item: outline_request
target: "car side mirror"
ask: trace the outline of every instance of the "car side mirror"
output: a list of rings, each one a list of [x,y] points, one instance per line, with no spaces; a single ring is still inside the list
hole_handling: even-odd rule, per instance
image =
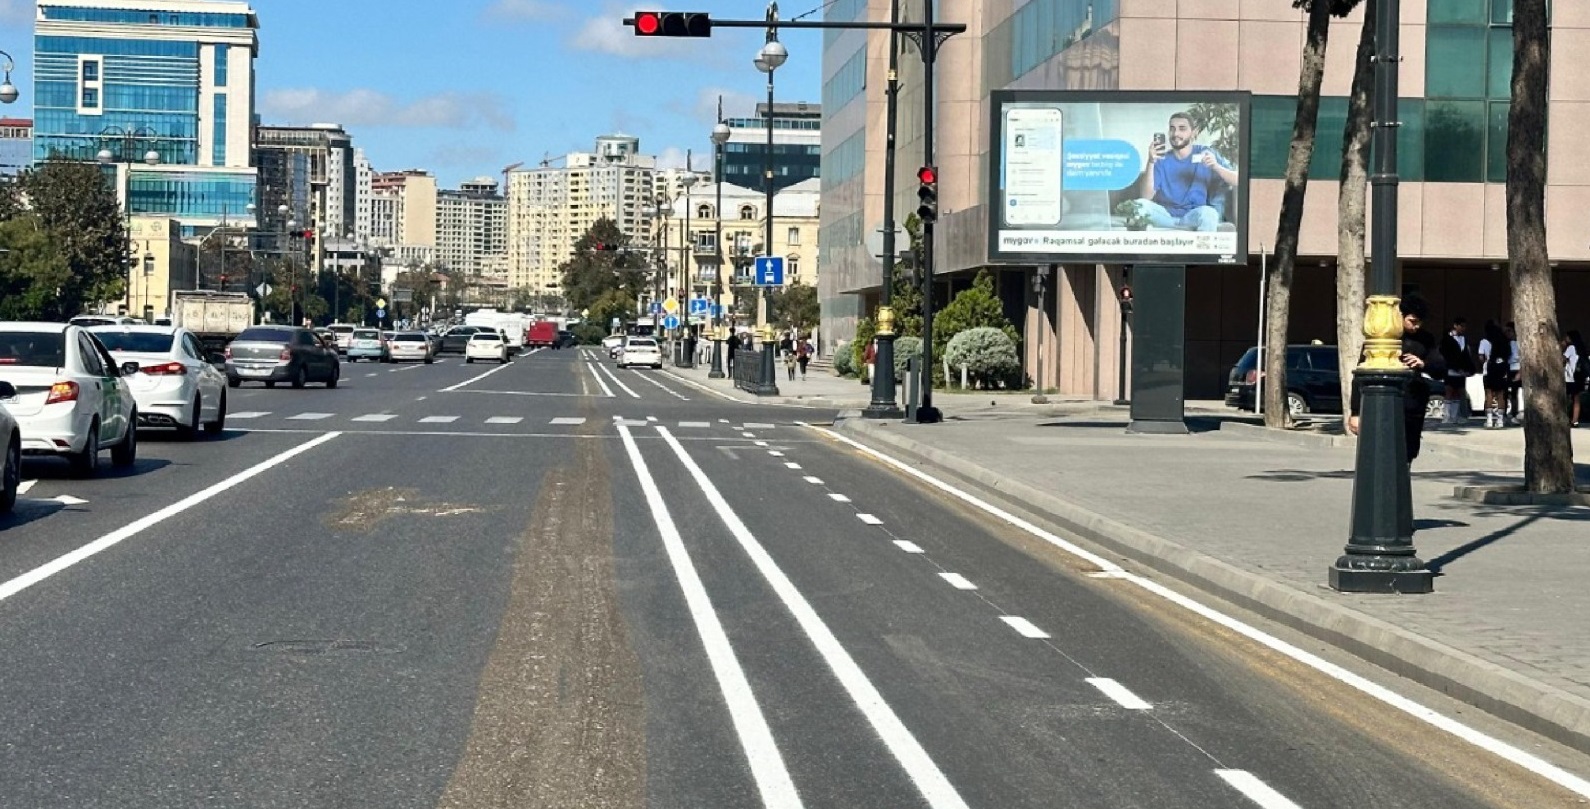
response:
[[[136,362],[129,361],[121,364],[120,371],[123,376],[131,376],[137,374],[140,369],[140,365]]]
[[[4,381],[0,381],[0,399],[8,399],[15,398],[18,394],[17,390],[12,383]]]

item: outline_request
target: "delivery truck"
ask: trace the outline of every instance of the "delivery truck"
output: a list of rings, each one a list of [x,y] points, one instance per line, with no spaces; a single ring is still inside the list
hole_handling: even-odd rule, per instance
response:
[[[255,323],[255,304],[246,293],[202,290],[175,290],[173,294],[173,324],[187,329],[199,338],[207,353],[220,352],[241,332]]]

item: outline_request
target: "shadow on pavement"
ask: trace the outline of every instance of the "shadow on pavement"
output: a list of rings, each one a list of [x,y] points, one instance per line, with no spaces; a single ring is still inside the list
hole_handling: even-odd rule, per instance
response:
[[[1444,567],[1468,555],[1515,534],[1525,527],[1541,519],[1542,515],[1536,514],[1527,516],[1517,522],[1457,547],[1428,561],[1427,568],[1436,576],[1444,575]]]

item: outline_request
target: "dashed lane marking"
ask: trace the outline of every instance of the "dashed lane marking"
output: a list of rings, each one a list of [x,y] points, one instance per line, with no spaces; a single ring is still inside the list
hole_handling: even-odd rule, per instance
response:
[[[914,543],[907,540],[895,540],[894,544],[906,553],[917,554],[922,554],[926,552],[919,546]]]
[[[239,412],[233,412],[228,414],[228,418],[232,420],[244,420],[261,418],[270,415],[270,411],[241,411]]]
[[[690,422],[680,422],[678,426],[682,429],[704,429],[712,427],[710,422],[688,421]]]
[[[508,425],[521,423],[524,417],[499,417],[486,418],[485,424],[491,424]]]
[[[580,417],[559,417],[551,420],[550,425],[576,426],[582,425],[586,422],[586,418]]]
[[[1143,711],[1152,709],[1151,704],[1137,696],[1114,679],[1094,677],[1085,680],[1122,707],[1131,710]]]
[[[336,414],[329,413],[307,412],[288,417],[288,420],[295,420],[314,421],[327,419],[332,417]]]
[[[948,572],[942,572],[938,575],[948,583],[957,589],[964,590],[976,590],[977,586],[960,574]]]
[[[1047,639],[1051,636],[1024,618],[1016,616],[1001,616],[1000,620],[1004,622],[1024,637],[1032,639]]]
[[[870,525],[882,525],[884,521],[871,514],[862,513],[856,516],[864,523]]]
[[[438,424],[452,423],[458,420],[458,416],[430,416],[419,419],[419,423]]]
[[[363,415],[353,418],[352,421],[357,422],[386,422],[397,418],[396,414],[371,414],[367,415]]]

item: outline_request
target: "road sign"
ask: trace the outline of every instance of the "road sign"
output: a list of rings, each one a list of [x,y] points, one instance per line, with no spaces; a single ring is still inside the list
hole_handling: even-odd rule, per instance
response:
[[[757,256],[754,261],[754,286],[782,286],[784,282],[784,258],[780,256]]]
[[[871,256],[878,258],[884,258],[884,231],[880,228],[867,233],[866,245]],[[895,236],[894,247],[897,256],[910,250],[911,245],[908,233],[904,227],[897,225],[895,229]]]
[[[394,288],[393,293],[393,298],[394,302],[413,302],[413,288]]]
[[[663,319],[663,324],[664,328],[672,330],[678,328],[680,324],[680,320],[677,316],[670,314]]]
[[[689,304],[689,314],[694,315],[707,315],[711,310],[711,304],[710,300],[703,298],[691,298]]]
[[[265,283],[261,283],[255,290],[261,298],[269,296],[274,289]]]
[[[376,302],[378,309],[385,309],[387,302],[384,298],[379,298]]]
[[[386,310],[383,308],[378,308],[376,315],[378,319],[384,319],[386,316]]]
[[[680,306],[679,301],[670,295],[662,304],[664,311],[671,315],[680,310]]]
[[[659,315],[663,313],[663,305],[659,302],[653,301],[650,306],[650,314],[655,315]]]
[[[725,309],[724,305],[718,305],[716,304],[711,306],[711,316],[714,318],[719,318],[723,317]]]

